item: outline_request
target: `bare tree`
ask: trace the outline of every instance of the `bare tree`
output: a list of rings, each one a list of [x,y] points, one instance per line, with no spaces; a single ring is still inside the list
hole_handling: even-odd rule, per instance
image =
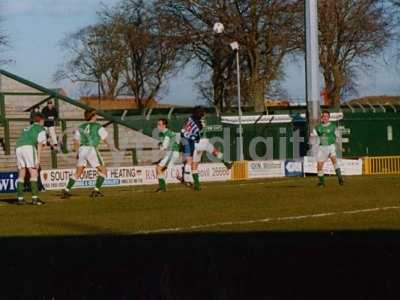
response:
[[[211,81],[214,87],[213,98],[213,103],[217,108],[223,100],[223,95],[233,87],[227,85],[235,74],[235,70],[232,66],[232,52],[229,48],[229,42],[238,41],[241,47],[240,53],[241,63],[243,95],[245,104],[254,105],[257,111],[264,110],[264,99],[272,83],[283,79],[283,60],[285,56],[299,49],[302,28],[303,24],[301,15],[302,11],[295,0],[224,0],[218,1],[196,0],[158,0],[159,5],[167,17],[174,22],[175,26],[182,36],[186,37],[186,50],[200,63],[201,71],[208,69],[211,73]],[[218,21],[223,22],[226,30],[222,41],[212,33],[213,24]]]
[[[10,46],[9,41],[9,37],[6,33],[4,29],[2,27],[2,21],[0,16],[0,65],[2,65],[6,64],[10,62],[10,60],[5,58],[5,56],[3,56],[6,49]]]
[[[394,41],[395,45],[394,45],[396,52],[395,58],[396,62],[396,66],[398,66],[400,61],[400,0],[391,0],[391,5],[392,3],[395,14],[396,17],[394,21],[395,21],[396,26],[395,33],[395,37]],[[400,67],[396,67],[396,69],[400,71]]]
[[[155,98],[159,92],[168,75],[175,71],[178,49],[175,45],[174,33],[164,22],[158,18],[157,12],[149,1],[135,0],[122,0],[119,4],[111,8],[105,7],[97,13],[100,19],[98,24],[84,28],[68,36],[62,41],[61,45],[67,52],[67,61],[59,70],[56,75],[56,80],[68,78],[74,82],[86,84],[99,84],[100,94],[109,97],[114,97],[122,94],[135,96],[141,109],[146,100]]]
[[[326,90],[332,106],[338,106],[343,96],[348,92],[352,92],[356,87],[356,80],[361,71],[371,70],[370,60],[380,54],[388,44],[392,36],[392,32],[393,20],[391,11],[387,9],[387,2],[378,0],[319,0],[319,7],[320,39],[320,61],[324,78]]]
[[[111,11],[102,12],[107,18],[118,22],[118,30],[124,52],[123,73],[123,80],[126,91],[136,97],[140,110],[143,106],[145,101],[155,98],[160,91],[167,78],[176,71],[179,49],[175,32],[173,27],[169,26],[168,20],[161,19],[158,12],[151,1],[135,0],[124,0]]]
[[[121,44],[115,29],[115,24],[103,22],[98,24],[86,27],[78,31],[67,36],[61,43],[61,47],[66,51],[67,57],[66,63],[60,67],[55,76],[57,80],[68,79],[72,81],[86,85],[98,85],[98,94],[102,97],[113,97],[118,95],[124,87],[121,80],[123,54]]]

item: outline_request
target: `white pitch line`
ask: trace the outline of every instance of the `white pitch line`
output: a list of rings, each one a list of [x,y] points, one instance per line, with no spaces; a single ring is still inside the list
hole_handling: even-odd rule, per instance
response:
[[[260,223],[267,223],[283,221],[299,220],[317,218],[321,218],[340,215],[352,215],[359,214],[392,210],[400,210],[400,206],[392,206],[390,207],[381,207],[365,209],[344,211],[313,214],[294,216],[271,218],[259,219],[255,220],[235,221],[217,223],[197,225],[194,225],[186,227],[164,228],[152,230],[147,230],[135,232],[135,234],[149,234],[164,233],[186,231],[219,227],[238,225],[246,225]]]

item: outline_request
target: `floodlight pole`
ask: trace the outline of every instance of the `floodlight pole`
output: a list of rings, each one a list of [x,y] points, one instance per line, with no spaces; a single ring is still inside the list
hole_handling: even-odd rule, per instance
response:
[[[320,83],[319,78],[320,74],[319,49],[319,41],[318,36],[319,32],[318,25],[318,0],[305,0],[305,17],[306,39],[306,90],[307,112],[308,129],[310,136],[315,127],[319,123],[320,115]],[[309,143],[311,147],[311,153],[312,155],[316,147],[317,138],[310,137]]]
[[[237,88],[238,108],[238,112],[239,134],[239,138],[238,142],[239,146],[239,161],[243,161],[244,160],[244,156],[243,135],[242,115],[241,100],[241,81],[240,64],[240,60],[239,45],[237,42],[233,42],[232,44],[231,42],[231,47],[235,52],[236,57],[237,77]]]

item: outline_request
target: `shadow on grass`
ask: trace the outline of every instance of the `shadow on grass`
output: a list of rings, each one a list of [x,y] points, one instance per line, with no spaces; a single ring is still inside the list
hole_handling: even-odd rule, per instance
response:
[[[0,203],[2,204],[6,204],[15,205],[16,203],[16,198],[2,198],[4,199],[0,199]]]
[[[0,294],[1,299],[192,299],[367,299],[397,299],[400,282],[400,232],[382,231],[353,232],[325,232],[199,233],[131,236],[92,236],[4,238],[0,239],[1,254],[0,263],[2,275]]]

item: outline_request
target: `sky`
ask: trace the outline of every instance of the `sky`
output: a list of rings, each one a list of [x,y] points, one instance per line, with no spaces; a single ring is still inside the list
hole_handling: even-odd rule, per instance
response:
[[[64,60],[64,54],[58,43],[68,34],[97,21],[96,11],[100,5],[115,5],[119,0],[0,0],[0,14],[3,19],[3,25],[10,37],[12,47],[8,52],[8,56],[15,61],[3,68],[47,87],[63,87],[71,95],[76,97],[78,93],[76,88],[68,82],[57,83],[53,82],[53,76],[59,66]],[[376,67],[373,71],[367,72],[360,77],[359,84],[359,96],[372,95],[391,95],[400,94],[400,73],[396,72],[385,64],[385,58],[389,57],[391,50],[371,63]],[[177,76],[169,80],[167,89],[160,98],[165,103],[188,105],[202,102],[196,90],[194,79],[196,73],[192,65],[185,69],[180,71]],[[286,69],[287,77],[283,84],[290,97],[301,102],[305,95],[304,81],[304,65],[299,63],[295,64],[291,63]]]

